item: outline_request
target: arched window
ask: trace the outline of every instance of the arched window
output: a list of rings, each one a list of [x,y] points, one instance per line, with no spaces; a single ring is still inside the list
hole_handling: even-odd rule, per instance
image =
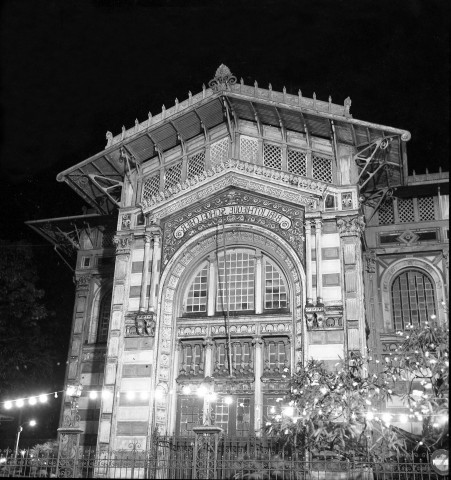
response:
[[[96,338],[97,343],[107,343],[108,334],[110,319],[110,314],[112,298],[112,290],[111,290],[104,295],[100,303],[98,319],[97,340]]]
[[[227,250],[225,263],[223,251],[211,256],[208,261],[203,261],[189,284],[185,294],[184,314],[191,314],[197,313],[212,316],[216,314],[222,314],[226,311],[232,312],[263,313],[264,311],[285,310],[289,309],[288,286],[285,277],[281,270],[270,258],[258,251],[244,248],[233,248]]]
[[[396,330],[403,330],[409,324],[416,326],[430,320],[431,316],[436,314],[436,296],[433,282],[428,275],[418,269],[410,269],[403,271],[394,278],[391,288],[391,297],[393,320],[393,325]]]

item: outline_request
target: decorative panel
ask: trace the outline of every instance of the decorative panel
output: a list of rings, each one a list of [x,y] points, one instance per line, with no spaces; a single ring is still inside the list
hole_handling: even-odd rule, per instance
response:
[[[288,151],[288,171],[291,173],[303,176],[307,176],[307,152],[293,149],[289,148]]]
[[[202,151],[198,153],[189,157],[188,162],[188,174],[187,172],[188,179],[190,179],[197,175],[199,175],[205,171],[205,153],[206,152]]]
[[[435,219],[434,199],[431,195],[427,197],[420,197],[417,199],[418,203],[419,217],[420,221],[429,221]]]
[[[264,146],[263,157],[264,155],[264,166],[280,170],[282,167],[282,150],[280,146],[272,144],[265,143]]]
[[[320,180],[328,183],[332,183],[332,163],[331,159],[320,156],[316,154],[313,154],[312,159],[313,179]]]
[[[398,210],[399,221],[403,223],[415,222],[414,212],[413,199],[409,198],[404,199],[400,198],[397,202]]]
[[[142,198],[145,199],[151,198],[153,195],[157,195],[159,193],[160,183],[160,176],[159,172],[151,176],[146,179],[143,185]]]
[[[257,163],[258,141],[256,138],[246,136],[242,135],[240,138],[240,159],[247,162],[253,163]]]
[[[180,162],[165,170],[165,184],[164,186],[166,190],[167,189],[175,185],[181,181],[181,177],[182,163]]]
[[[229,145],[229,141],[227,137],[222,139],[215,142],[210,145],[210,162],[212,165],[216,165],[226,161],[228,158]]]

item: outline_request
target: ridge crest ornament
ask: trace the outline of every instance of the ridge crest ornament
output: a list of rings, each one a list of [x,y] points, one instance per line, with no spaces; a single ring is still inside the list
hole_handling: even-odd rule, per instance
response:
[[[229,68],[226,65],[222,64],[216,69],[215,75],[213,79],[209,81],[208,85],[214,91],[218,91],[225,90],[229,88],[229,86],[233,85],[237,82],[237,78],[232,74]]]

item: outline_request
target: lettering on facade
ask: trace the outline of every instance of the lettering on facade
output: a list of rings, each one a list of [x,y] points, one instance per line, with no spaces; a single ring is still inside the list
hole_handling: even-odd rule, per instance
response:
[[[234,205],[210,210],[191,218],[174,230],[174,238],[182,238],[186,232],[193,229],[197,224],[208,221],[213,218],[223,218],[229,215],[250,215],[269,219],[279,224],[281,229],[286,230],[291,227],[291,220],[287,217],[273,210],[255,205],[242,206],[238,205]]]
[[[268,199],[259,195],[233,188],[217,196],[203,202],[195,204],[166,218],[161,222],[163,230],[163,265],[166,265],[178,249],[187,241],[195,235],[210,228],[219,228],[217,234],[221,233],[222,224],[241,223],[264,227],[286,240],[296,251],[303,264],[304,258],[304,219],[305,207],[299,205],[293,206],[278,200]]]

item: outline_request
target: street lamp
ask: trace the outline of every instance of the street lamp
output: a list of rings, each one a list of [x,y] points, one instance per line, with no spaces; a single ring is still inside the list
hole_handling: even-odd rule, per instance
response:
[[[14,456],[15,460],[17,458],[19,445],[20,435],[23,430],[24,425],[28,425],[32,427],[36,426],[36,422],[33,418],[32,420],[25,422],[18,426],[16,437],[15,452]]]

